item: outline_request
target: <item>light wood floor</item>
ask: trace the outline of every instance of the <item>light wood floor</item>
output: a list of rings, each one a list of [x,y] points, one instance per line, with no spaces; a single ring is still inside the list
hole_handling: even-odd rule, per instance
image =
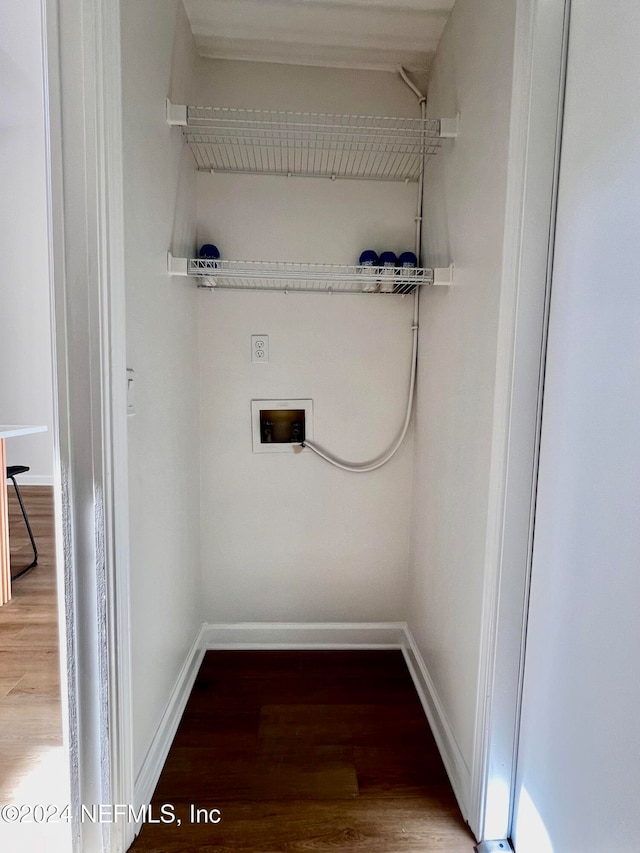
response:
[[[232,853],[293,853],[302,851],[361,853],[472,853],[474,841],[461,816],[426,719],[400,652],[207,652],[153,798],[157,818],[161,804],[172,804],[182,825],[146,823],[131,849],[135,853]],[[219,824],[195,823],[191,818],[191,805],[204,810],[220,809],[221,819]]]
[[[42,777],[36,785],[34,777],[39,768],[62,764],[62,730],[59,669],[53,505],[53,489],[48,487],[25,486],[21,488],[40,554],[38,565],[22,578],[12,583],[12,600],[0,608],[0,803],[24,801],[24,796],[42,795]],[[13,575],[32,560],[30,546],[12,485],[9,485],[11,567]],[[60,780],[56,779],[56,794],[60,792]]]

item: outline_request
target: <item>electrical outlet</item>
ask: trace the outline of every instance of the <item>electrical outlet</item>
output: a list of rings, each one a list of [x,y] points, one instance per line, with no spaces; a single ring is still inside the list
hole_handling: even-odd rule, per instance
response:
[[[251,335],[251,350],[252,354],[251,359],[252,363],[269,363],[269,339],[268,335],[260,334],[262,335]]]

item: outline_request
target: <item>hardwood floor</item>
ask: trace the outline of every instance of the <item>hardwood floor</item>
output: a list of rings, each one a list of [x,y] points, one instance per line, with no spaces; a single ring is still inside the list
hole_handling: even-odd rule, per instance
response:
[[[12,585],[12,600],[0,608],[0,803],[18,803],[22,804],[49,803],[62,805],[68,802],[68,774],[66,752],[63,748],[59,669],[53,499],[53,491],[51,487],[23,486],[21,490],[34,533],[39,553],[38,565]],[[37,850],[36,842],[42,842],[47,850],[66,850],[65,826],[49,827],[7,826],[0,826],[0,845],[3,850]],[[32,560],[32,553],[13,487],[9,485],[9,514],[12,574],[16,574]]]
[[[139,853],[207,853],[299,851],[361,851],[365,853],[472,853],[474,840],[463,822],[422,709],[400,652],[207,652],[153,798],[155,818],[162,804],[171,804],[182,824],[146,823],[131,849]],[[219,823],[195,822],[196,809],[221,814]]]

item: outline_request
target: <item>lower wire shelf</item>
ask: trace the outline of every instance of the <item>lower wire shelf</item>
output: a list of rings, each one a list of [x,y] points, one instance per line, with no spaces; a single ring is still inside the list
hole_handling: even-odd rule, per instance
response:
[[[177,258],[168,253],[168,274],[195,277],[199,287],[215,290],[244,290],[263,291],[366,294],[377,293],[404,295],[411,293],[417,286],[430,285],[450,285],[452,280],[453,267],[439,268],[394,268],[272,261],[244,261]]]

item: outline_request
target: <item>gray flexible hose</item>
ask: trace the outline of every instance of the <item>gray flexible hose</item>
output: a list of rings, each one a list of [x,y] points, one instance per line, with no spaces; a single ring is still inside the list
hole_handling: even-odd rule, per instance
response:
[[[395,442],[381,455],[371,460],[360,463],[354,463],[340,458],[310,441],[305,440],[301,447],[307,447],[328,463],[340,469],[354,473],[365,473],[377,470],[393,458],[403,442],[408,430],[412,413],[417,371],[419,316],[419,298],[420,286],[416,285],[414,292],[414,298],[412,332],[412,350],[409,389],[405,416],[402,428]],[[422,213],[424,176],[424,149],[418,184],[418,198],[416,218],[416,257],[420,263]],[[399,72],[404,82],[416,95],[419,99],[423,124],[426,116],[426,98],[412,82],[408,77],[404,69],[400,67]]]

